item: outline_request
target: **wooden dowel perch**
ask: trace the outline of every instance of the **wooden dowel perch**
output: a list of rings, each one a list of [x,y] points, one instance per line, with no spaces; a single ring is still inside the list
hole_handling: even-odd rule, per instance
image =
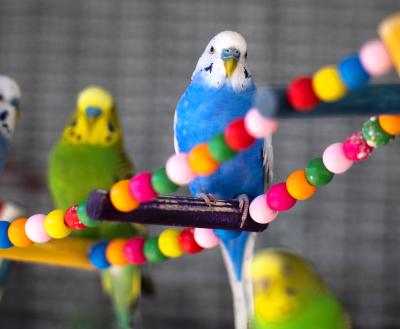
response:
[[[73,237],[61,239],[54,239],[49,242],[41,244],[34,244],[28,248],[13,247],[6,249],[0,249],[0,258],[19,261],[44,264],[54,266],[59,266],[85,270],[95,270],[91,264],[87,256],[90,247],[94,240],[90,239],[85,239]]]
[[[298,112],[288,103],[286,95],[286,88],[276,86],[260,88],[259,87],[255,101],[255,105],[264,116],[282,119],[289,119],[294,118],[302,119],[332,117],[353,116],[361,115],[366,117],[381,114],[400,114],[400,84],[381,84],[377,85],[369,85],[357,91],[351,91],[342,100],[331,103],[320,102],[318,106],[307,112]]]
[[[171,196],[161,196],[151,202],[142,204],[139,208],[131,212],[123,213],[116,210],[111,203],[107,191],[97,190],[91,193],[87,202],[87,211],[90,218],[105,221],[111,221],[128,222],[144,224],[208,228],[239,230],[259,232],[265,230],[267,226],[254,222],[248,214],[242,228],[241,229],[242,217],[242,213],[239,208],[239,200],[231,200],[217,201],[211,206],[207,205],[203,199],[193,197]]]

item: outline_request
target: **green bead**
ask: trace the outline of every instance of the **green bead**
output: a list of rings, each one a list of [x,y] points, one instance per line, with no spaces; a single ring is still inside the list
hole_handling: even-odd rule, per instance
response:
[[[318,157],[310,161],[307,166],[305,170],[306,174],[306,177],[309,183],[315,186],[323,186],[329,183],[333,178],[334,177],[334,173],[333,173],[326,169],[326,168],[323,162],[322,158]]]
[[[156,263],[161,263],[168,259],[167,258],[164,254],[162,254],[158,246],[158,237],[149,237],[146,241],[144,245],[143,250],[144,254],[149,262]]]
[[[151,180],[151,183],[154,190],[159,194],[167,194],[167,195],[175,192],[178,190],[179,186],[173,183],[168,177],[164,166],[153,173]]]
[[[379,123],[379,121],[377,117],[372,117],[367,121],[363,124],[362,131],[363,136],[368,145],[375,148],[383,146],[389,142],[394,139],[394,136],[386,133],[381,127]]]
[[[215,160],[219,162],[222,162],[230,160],[234,155],[235,157],[236,152],[230,148],[227,144],[225,140],[225,137],[223,133],[215,135],[210,141],[209,140],[208,146],[211,157]]]
[[[77,211],[77,215],[79,219],[82,223],[88,227],[94,227],[99,225],[100,223],[100,221],[91,219],[88,215],[86,209],[86,200],[78,205]]]

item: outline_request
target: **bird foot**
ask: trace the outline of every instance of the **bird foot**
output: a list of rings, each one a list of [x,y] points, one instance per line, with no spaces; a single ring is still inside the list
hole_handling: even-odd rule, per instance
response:
[[[212,194],[200,193],[199,195],[210,208],[212,208],[215,204],[217,200],[216,199]]]
[[[242,194],[237,197],[237,198],[239,201],[239,208],[242,213],[241,222],[240,228],[243,228],[244,225],[248,216],[249,211],[249,207],[250,203],[248,196],[246,194]]]

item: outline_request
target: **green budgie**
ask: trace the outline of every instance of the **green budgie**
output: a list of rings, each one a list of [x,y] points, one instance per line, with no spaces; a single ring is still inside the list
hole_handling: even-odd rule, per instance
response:
[[[57,208],[66,209],[70,206],[84,201],[93,189],[109,189],[118,180],[130,177],[133,173],[133,167],[124,151],[121,129],[113,97],[107,90],[97,86],[91,86],[81,91],[77,99],[76,109],[64,130],[60,139],[54,146],[50,154],[48,178],[50,190]],[[103,288],[112,300],[118,322],[120,328],[130,328],[131,322],[130,306],[135,302],[140,293],[140,268],[130,265],[122,267],[113,266],[101,272]],[[145,230],[141,226],[122,223],[103,223],[95,228],[89,228],[75,233],[81,237],[110,239],[116,237],[128,237],[145,234]]]
[[[258,253],[253,260],[250,271],[253,286],[255,314],[251,329],[351,329],[350,319],[335,296],[329,290],[325,284],[308,263],[298,256],[289,252],[278,250],[268,249]]]

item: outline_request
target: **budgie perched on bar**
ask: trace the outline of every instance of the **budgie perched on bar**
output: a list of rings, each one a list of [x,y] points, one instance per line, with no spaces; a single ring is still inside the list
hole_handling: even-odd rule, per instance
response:
[[[231,31],[224,31],[213,37],[206,47],[197,64],[192,76],[191,82],[178,103],[175,113],[174,127],[176,152],[188,152],[197,144],[207,142],[217,133],[223,133],[228,124],[235,119],[243,117],[252,106],[256,90],[250,71],[247,65],[247,44],[245,40],[239,33]],[[193,195],[203,197],[210,206],[215,198],[224,199],[238,198],[241,202],[241,206],[245,218],[248,210],[249,202],[264,191],[264,183],[265,171],[268,170],[272,152],[271,143],[257,140],[250,148],[243,152],[237,154],[230,160],[221,164],[218,170],[212,175],[197,178],[188,185]],[[238,238],[230,240],[223,240],[223,250],[224,256],[231,279],[232,287],[238,283],[237,288],[232,289],[236,301],[235,305],[236,327],[243,329],[246,325],[246,315],[240,315],[244,308],[248,307],[242,292],[245,288],[242,282],[242,270],[246,252],[253,245],[249,241],[249,234],[243,231]]]
[[[116,181],[130,177],[133,173],[133,167],[124,151],[122,134],[114,100],[111,94],[106,90],[97,86],[91,86],[81,91],[77,99],[76,110],[71,117],[61,136],[60,140],[56,142],[50,154],[48,175],[49,187],[55,203],[58,208],[66,209],[72,205],[85,201],[91,191],[95,189],[109,189]],[[140,270],[138,266],[129,265],[124,267],[113,266],[101,272],[103,288],[110,296],[113,303],[120,328],[130,328],[131,316],[130,307],[136,300],[140,292]],[[144,233],[144,229],[138,225],[118,223],[102,223],[98,227],[85,229],[78,235],[85,237],[110,239],[116,237],[130,237]]]
[[[279,250],[269,249],[256,253],[249,274],[252,280],[254,293],[255,318],[251,329],[351,329],[350,319],[343,309],[336,297],[330,292],[325,284],[310,265],[302,258],[290,252]]]

